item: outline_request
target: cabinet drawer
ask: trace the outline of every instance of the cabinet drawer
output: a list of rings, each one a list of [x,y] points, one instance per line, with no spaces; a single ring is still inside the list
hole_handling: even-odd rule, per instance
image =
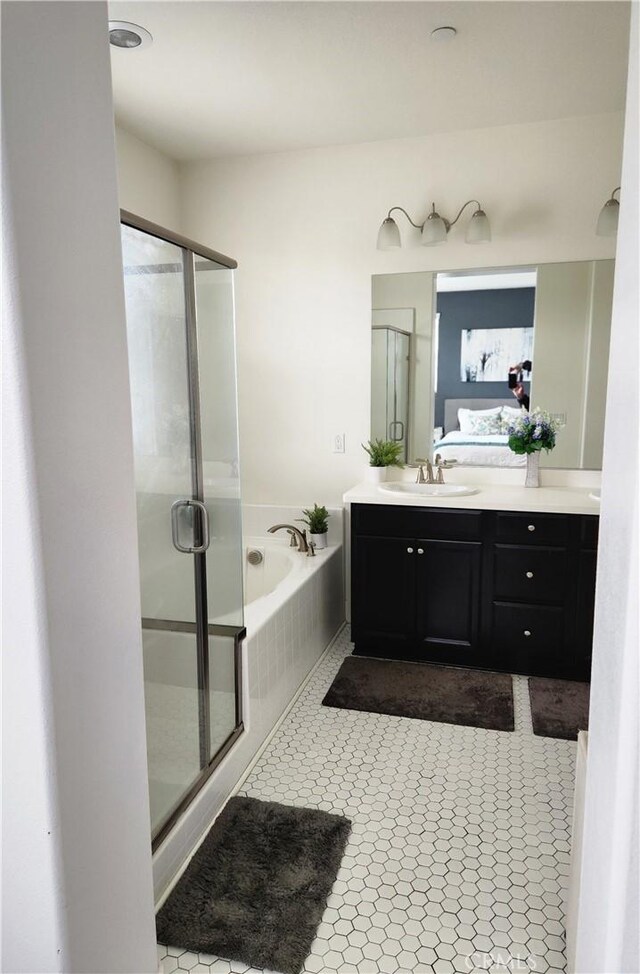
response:
[[[569,517],[561,514],[543,514],[502,512],[496,515],[496,540],[505,543],[532,545],[553,545],[562,546],[568,541],[569,533]]]
[[[493,606],[494,625],[493,630],[494,650],[517,662],[520,667],[529,659],[534,660],[539,657],[552,657],[562,652],[565,642],[565,613],[563,608],[545,606],[512,604],[496,602]]]
[[[545,547],[496,545],[494,567],[494,595],[497,600],[504,601],[555,603],[564,603],[567,586],[567,549]]]
[[[440,540],[481,540],[482,516],[480,511],[472,511],[452,509],[435,509],[411,507],[393,507],[389,505],[352,505],[353,530],[356,535],[379,536],[393,536],[399,538],[420,538]]]

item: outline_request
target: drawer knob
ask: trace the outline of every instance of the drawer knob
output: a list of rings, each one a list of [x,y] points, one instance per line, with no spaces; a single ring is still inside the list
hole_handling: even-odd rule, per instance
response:
[[[423,555],[424,553],[424,549],[420,548],[418,548],[417,552],[419,555]]]
[[[529,524],[528,527],[528,531],[532,532],[536,530],[535,525],[533,524]]]
[[[407,553],[412,554],[414,551],[415,550],[411,547],[407,547]]]
[[[531,579],[534,577],[534,573],[531,571],[527,571],[526,573],[526,577],[529,579]]]
[[[531,635],[531,631],[527,629],[525,629],[524,632],[524,636],[526,637],[530,637]]]

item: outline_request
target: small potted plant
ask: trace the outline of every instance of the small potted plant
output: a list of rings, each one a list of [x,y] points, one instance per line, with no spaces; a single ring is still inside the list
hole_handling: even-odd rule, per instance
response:
[[[331,516],[325,506],[318,506],[315,502],[312,509],[303,509],[303,518],[298,519],[307,525],[310,541],[314,543],[316,549],[327,548],[328,518]]]
[[[386,479],[387,468],[393,466],[402,468],[403,464],[400,458],[403,448],[402,444],[398,442],[379,439],[375,439],[361,445],[369,457],[368,480],[374,483],[380,483]]]
[[[530,412],[523,411],[522,416],[517,417],[507,428],[509,448],[518,455],[526,455],[527,461],[525,487],[540,487],[539,461],[542,449],[548,452],[553,449],[556,443],[556,434],[563,425],[552,418],[548,412],[537,408]]]

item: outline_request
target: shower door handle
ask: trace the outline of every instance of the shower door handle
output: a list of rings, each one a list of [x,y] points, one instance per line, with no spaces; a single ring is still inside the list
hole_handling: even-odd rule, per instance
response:
[[[206,552],[210,544],[209,521],[208,512],[205,505],[201,501],[194,499],[179,499],[172,504],[171,509],[171,517],[172,541],[175,548],[181,553],[194,554],[200,554]],[[179,523],[178,525],[179,512],[181,508],[195,508],[200,511],[201,516],[202,534],[202,540],[200,545],[186,546],[182,545],[179,538]]]
[[[399,420],[394,420],[389,425],[389,435],[391,440],[395,442],[401,442],[404,438],[404,433],[405,431],[403,422]],[[394,431],[397,426],[401,426],[401,431],[399,436],[396,436]]]

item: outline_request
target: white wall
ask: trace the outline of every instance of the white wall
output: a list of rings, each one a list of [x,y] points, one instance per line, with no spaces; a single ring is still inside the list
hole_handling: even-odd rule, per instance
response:
[[[639,450],[637,365],[640,352],[639,227],[639,103],[640,11],[637,2],[633,6],[620,219],[612,326],[602,486],[601,522],[598,567],[582,868],[576,956],[576,972],[634,974],[640,970],[639,923],[640,910],[639,791],[640,756],[638,632],[639,550]]]
[[[119,200],[122,208],[156,223],[165,228],[180,232],[181,218],[179,164],[158,150],[148,145],[121,127],[116,125],[116,140]]]
[[[151,870],[133,468],[106,4],[98,2],[3,3],[2,9],[3,109],[3,240],[6,275],[4,291],[5,314],[3,554],[5,615],[3,622],[3,972],[151,972],[157,970]]]
[[[613,257],[615,241],[594,236],[594,226],[600,207],[619,180],[622,115],[614,114],[490,129],[448,133],[422,138],[194,163],[182,167],[184,233],[238,259],[236,278],[243,499],[250,503],[337,503],[346,487],[360,480],[366,460],[359,444],[369,436],[371,274]],[[492,221],[493,243],[479,247],[464,245],[464,227],[455,227],[446,246],[426,249],[418,246],[389,252],[375,251],[378,226],[392,204],[404,205],[416,220],[424,218],[432,198],[448,217],[471,195],[480,199]],[[333,434],[346,432],[346,454],[332,454]],[[399,222],[404,239],[410,237],[406,224]]]

